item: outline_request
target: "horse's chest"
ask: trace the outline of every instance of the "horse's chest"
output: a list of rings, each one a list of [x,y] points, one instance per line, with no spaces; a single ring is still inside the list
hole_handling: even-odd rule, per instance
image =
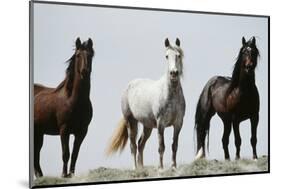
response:
[[[227,106],[229,110],[229,111],[237,113],[241,115],[246,116],[253,113],[253,112],[258,111],[259,107],[258,108],[259,104],[258,99],[257,99],[255,94],[249,93],[241,93],[237,92],[229,95],[229,96],[227,99]]]
[[[178,107],[179,104],[178,103],[176,100],[172,100],[172,101],[165,104],[164,104],[160,110],[159,116],[161,116],[161,120],[167,124],[171,124],[176,120],[177,116],[177,112],[179,112]]]
[[[227,96],[226,101],[226,108],[227,112],[230,112],[237,108],[237,104],[238,106],[241,102],[241,94],[238,89],[235,89]]]
[[[90,103],[88,101],[87,103],[83,103],[68,107],[67,106],[60,112],[57,114],[62,114],[57,116],[60,118],[59,121],[61,124],[65,124],[65,123],[70,126],[68,127],[71,128],[75,129],[75,127],[87,126],[90,122],[92,117],[92,107]]]
[[[258,109],[258,102],[254,99],[250,97],[243,97],[245,98],[241,98],[241,100],[238,105],[236,109],[234,110],[237,112],[241,112],[241,114],[251,114],[257,111],[258,111],[259,107]]]

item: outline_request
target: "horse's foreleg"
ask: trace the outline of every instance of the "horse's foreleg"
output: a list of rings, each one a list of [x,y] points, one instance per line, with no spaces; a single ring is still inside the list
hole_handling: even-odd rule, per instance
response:
[[[139,167],[143,167],[143,151],[147,140],[150,136],[151,134],[152,128],[146,127],[144,124],[143,128],[143,132],[139,140],[138,141],[138,165]]]
[[[164,135],[164,128],[166,128],[162,125],[159,125],[158,123],[158,138],[159,146],[158,150],[159,154],[159,168],[162,169],[163,169],[163,155],[165,150]]]
[[[251,125],[251,143],[253,151],[253,159],[257,159],[257,157],[258,159],[256,150],[257,138],[257,128],[259,120],[259,116],[258,114],[256,115],[251,118],[250,117]]]
[[[35,175],[38,179],[38,177],[42,177],[43,175],[40,165],[40,153],[43,143],[43,134],[39,134],[35,132],[34,133],[34,167]]]
[[[228,147],[229,142],[229,138],[231,131],[231,122],[229,121],[223,121],[224,123],[224,131],[222,139],[222,142],[225,155],[225,159],[228,160],[230,159]]]
[[[82,133],[84,134],[75,135],[75,137],[72,153],[71,157],[70,172],[69,176],[71,177],[74,176],[75,171],[75,167],[78,155],[80,148],[81,145],[86,135],[86,133]]]
[[[179,134],[181,130],[182,124],[178,124],[180,125],[174,125],[173,141],[172,146],[172,168],[176,168],[177,167],[176,158],[178,146],[178,140]]]
[[[236,160],[240,159],[240,150],[241,142],[241,138],[239,130],[239,124],[241,124],[237,121],[234,121],[233,123],[233,127],[235,139],[236,153],[236,158],[235,158]]]
[[[69,137],[70,137],[69,133],[65,132],[65,130],[62,130],[60,133],[61,140],[62,152],[63,166],[62,177],[66,177],[68,176],[67,171],[68,163],[70,155],[69,148]]]

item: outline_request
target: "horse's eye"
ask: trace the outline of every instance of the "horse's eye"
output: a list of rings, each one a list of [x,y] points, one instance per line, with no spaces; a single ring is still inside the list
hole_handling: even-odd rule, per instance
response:
[[[181,58],[181,55],[178,55],[178,58]]]
[[[166,55],[166,59],[168,59],[168,55]]]

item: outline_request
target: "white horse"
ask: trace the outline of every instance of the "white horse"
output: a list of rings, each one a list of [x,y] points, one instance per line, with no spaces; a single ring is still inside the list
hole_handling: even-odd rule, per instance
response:
[[[176,168],[177,165],[176,160],[176,156],[178,145],[178,137],[182,127],[185,113],[185,101],[180,80],[183,73],[183,64],[182,60],[183,56],[183,52],[180,46],[180,41],[177,37],[176,42],[176,46],[171,46],[168,39],[165,40],[166,53],[167,71],[160,79],[156,81],[148,79],[137,79],[130,82],[122,97],[122,102],[121,102],[123,117],[114,133],[110,144],[107,151],[107,155],[109,155],[120,150],[120,153],[124,148],[129,137],[130,139],[130,144],[131,152],[134,162],[134,169],[141,168],[143,167],[143,152],[145,144],[150,135],[153,128],[157,128],[158,132],[160,163],[158,168],[163,169],[163,156],[165,148],[164,139],[164,130],[166,127],[173,126],[174,130],[173,137],[172,152],[172,168]],[[136,139],[138,128],[138,122],[143,123],[143,132],[138,141],[138,146],[136,143]],[[138,150],[138,155],[136,158],[137,152]]]

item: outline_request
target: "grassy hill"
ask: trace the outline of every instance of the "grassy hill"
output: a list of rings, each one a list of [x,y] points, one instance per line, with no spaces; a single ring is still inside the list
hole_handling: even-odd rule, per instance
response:
[[[108,168],[102,167],[92,170],[87,173],[82,175],[78,175],[72,178],[48,177],[43,177],[35,180],[35,185],[43,185],[66,184],[74,183],[95,182],[107,181],[126,180],[141,179],[169,177],[188,176],[210,175],[223,174],[238,173],[253,172],[268,171],[268,160],[267,156],[263,156],[256,161],[248,159],[243,159],[236,161],[227,161],[209,160],[203,159],[195,161],[190,164],[185,164],[179,165],[177,169],[173,170],[169,168],[165,169],[162,172],[158,171],[157,167],[152,166],[148,166],[141,170],[122,169]]]

